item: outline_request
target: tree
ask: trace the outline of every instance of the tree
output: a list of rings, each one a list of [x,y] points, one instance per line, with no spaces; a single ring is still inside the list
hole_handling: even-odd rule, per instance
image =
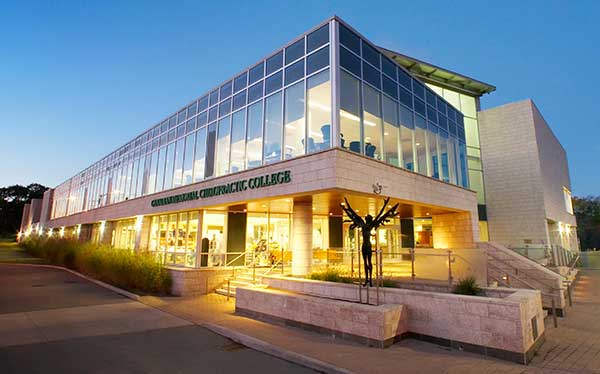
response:
[[[596,248],[600,249],[600,196],[588,196],[586,197],[576,197],[573,199],[574,205],[574,211],[577,221],[577,230],[580,241],[581,249],[586,250]]]
[[[19,230],[23,212],[24,205],[31,202],[31,199],[37,199],[42,198],[45,191],[49,188],[38,183],[34,183],[27,186],[16,185],[0,188],[0,235],[13,235]]]

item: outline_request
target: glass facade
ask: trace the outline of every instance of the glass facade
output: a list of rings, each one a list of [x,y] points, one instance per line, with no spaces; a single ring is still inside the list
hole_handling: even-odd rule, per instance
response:
[[[340,104],[339,112],[340,122],[339,147],[437,179],[469,188],[469,175],[467,170],[466,149],[465,118],[459,110],[460,106],[454,105],[413,77],[402,68],[382,54],[373,46],[344,25],[339,24]]]
[[[336,20],[330,20],[201,96],[55,189],[51,218],[57,218],[220,176],[324,150],[336,146],[399,167],[451,183],[468,187],[473,150],[465,145],[465,126],[470,126],[457,108],[474,110],[471,102],[458,96],[458,104],[437,94],[382,54],[371,44]],[[331,30],[338,36],[338,45],[332,44]],[[339,66],[331,66],[332,56],[336,56]],[[479,180],[472,176],[474,186]]]

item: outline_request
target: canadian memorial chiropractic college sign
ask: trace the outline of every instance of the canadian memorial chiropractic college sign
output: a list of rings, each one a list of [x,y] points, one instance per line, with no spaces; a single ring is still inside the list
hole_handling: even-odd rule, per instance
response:
[[[225,195],[245,191],[249,189],[255,189],[283,184],[291,182],[291,174],[289,170],[278,172],[250,178],[212,187],[157,199],[151,201],[151,206],[155,207],[173,204],[193,200],[209,198],[215,196]]]

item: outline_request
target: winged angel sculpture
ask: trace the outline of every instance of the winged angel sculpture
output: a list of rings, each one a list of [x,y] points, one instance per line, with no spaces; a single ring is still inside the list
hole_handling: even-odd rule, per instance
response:
[[[362,242],[361,251],[364,264],[365,274],[365,282],[363,286],[369,284],[372,288],[372,246],[370,238],[372,231],[388,222],[393,218],[400,214],[396,211],[399,205],[400,204],[395,205],[386,212],[385,210],[389,202],[390,198],[389,197],[384,200],[384,203],[381,209],[375,218],[368,214],[364,219],[357,214],[352,208],[346,198],[344,200],[346,204],[339,204],[350,219],[343,222],[352,222],[350,229],[358,228],[361,230],[362,238]]]

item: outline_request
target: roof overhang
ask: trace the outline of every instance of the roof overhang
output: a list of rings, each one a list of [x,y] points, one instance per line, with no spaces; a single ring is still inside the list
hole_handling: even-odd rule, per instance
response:
[[[414,75],[426,82],[442,86],[472,96],[478,97],[496,90],[495,86],[471,78],[434,65],[402,54],[382,47],[378,47],[381,52],[405,68]]]

